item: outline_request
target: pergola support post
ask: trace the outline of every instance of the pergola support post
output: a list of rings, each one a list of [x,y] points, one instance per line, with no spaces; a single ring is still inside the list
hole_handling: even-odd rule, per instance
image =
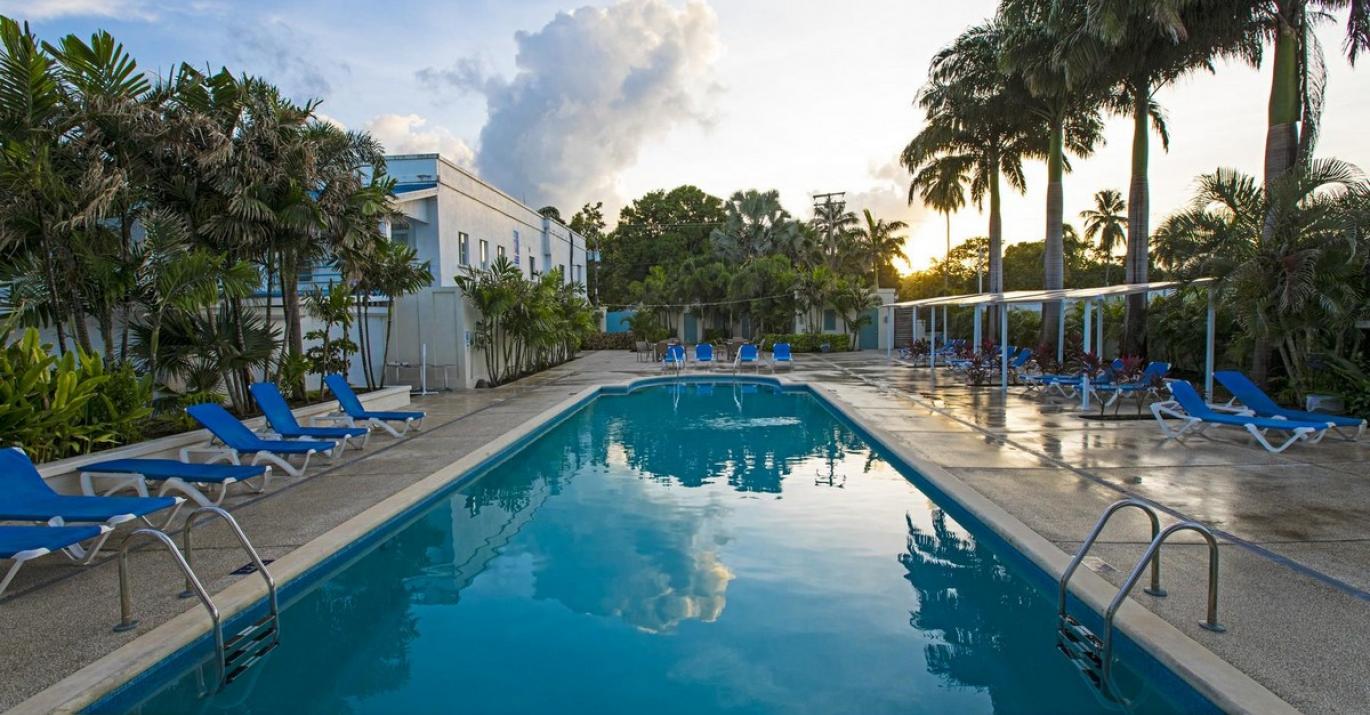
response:
[[[1101,300],[1096,306],[1097,320],[1098,322],[1096,334],[1096,342],[1097,346],[1096,351],[1101,360],[1104,358],[1105,350],[1105,342],[1104,319],[1105,317],[1104,304]]]
[[[930,334],[930,344],[929,362],[930,370],[935,371],[936,366],[935,362],[935,358],[937,347],[937,311],[935,307],[930,308],[931,315],[930,322],[931,327]]]
[[[982,341],[982,337],[981,306],[975,305],[973,308],[973,341],[974,339],[973,349],[976,353],[980,352]]]
[[[1006,302],[999,305],[1000,325],[1000,340],[1001,362],[1000,375],[1001,391],[1006,400],[1008,385],[1008,365],[1009,361],[1008,348],[1008,314],[1009,306]]]
[[[1060,309],[1058,313],[1057,338],[1057,363],[1064,363],[1064,333],[1066,321],[1065,314],[1067,302],[1062,298],[1060,301]]]
[[[1213,386],[1215,361],[1215,318],[1216,314],[1215,291],[1210,285],[1207,289],[1207,311],[1205,347],[1205,399],[1211,402],[1214,398]]]

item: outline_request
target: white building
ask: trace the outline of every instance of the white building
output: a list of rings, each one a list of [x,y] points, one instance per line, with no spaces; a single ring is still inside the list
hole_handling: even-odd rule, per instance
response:
[[[395,199],[406,220],[391,225],[391,238],[414,247],[420,260],[430,261],[434,279],[432,287],[398,301],[389,354],[390,362],[414,366],[398,368],[400,381],[418,382],[418,366],[426,355],[429,388],[470,388],[486,376],[483,358],[471,345],[471,330],[479,316],[466,305],[455,279],[467,269],[487,267],[502,255],[517,265],[528,279],[559,267],[565,281],[584,285],[586,278],[586,247],[584,237],[437,154],[387,156],[387,173],[396,180]]]

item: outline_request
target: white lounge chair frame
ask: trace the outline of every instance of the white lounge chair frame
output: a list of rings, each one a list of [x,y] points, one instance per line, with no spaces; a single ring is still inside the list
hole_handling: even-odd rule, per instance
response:
[[[67,557],[83,565],[87,564],[100,549],[113,531],[113,527],[106,523],[97,525],[100,530],[100,535],[97,539],[95,545],[89,548],[83,548],[76,544],[60,549]],[[22,566],[30,561],[52,553],[52,549],[44,548],[37,548],[16,553],[8,559],[13,563],[0,580],[0,594],[4,593]]]
[[[1182,444],[1187,437],[1193,435],[1207,437],[1206,432],[1210,427],[1235,426],[1209,422],[1184,412],[1177,401],[1170,400],[1151,404],[1150,408],[1166,439],[1173,439]],[[1290,430],[1291,434],[1289,438],[1277,446],[1267,439],[1267,431],[1248,423],[1243,427],[1268,452],[1278,454],[1300,441],[1319,442],[1326,433],[1326,429],[1320,431],[1310,427],[1295,427]],[[1166,423],[1167,417],[1182,420],[1183,424],[1177,430]],[[1233,413],[1239,416],[1253,416],[1248,412],[1243,413]]]
[[[148,485],[148,481],[161,481],[157,496],[164,496],[169,492],[178,492],[201,506],[221,506],[230,485],[240,483],[246,486],[253,493],[264,493],[269,483],[272,471],[272,465],[267,465],[258,485],[251,484],[257,478],[247,479],[228,478],[218,483],[217,498],[212,499],[193,482],[177,477],[161,479],[150,479],[142,474],[119,472],[100,472],[82,471],[79,476],[82,493],[91,496],[109,496],[124,489],[132,488],[140,496],[146,497],[150,495]],[[101,494],[97,492],[94,482],[96,479],[111,480],[115,483]]]

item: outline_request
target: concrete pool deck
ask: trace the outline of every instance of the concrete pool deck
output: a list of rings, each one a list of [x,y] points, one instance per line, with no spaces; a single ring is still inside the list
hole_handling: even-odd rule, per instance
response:
[[[1090,421],[1011,392],[1006,403],[995,390],[929,385],[927,370],[887,364],[883,355],[871,353],[799,356],[792,380],[813,384],[901,441],[902,446],[941,466],[1065,551],[1072,552],[1104,507],[1125,494],[1139,496],[1233,535],[1223,546],[1221,621],[1231,629],[1224,635],[1213,635],[1196,626],[1203,609],[1205,554],[1196,541],[1181,539],[1165,550],[1166,600],[1137,595],[1136,600],[1303,711],[1346,712],[1370,700],[1363,649],[1370,636],[1370,518],[1370,486],[1364,461],[1370,446],[1334,441],[1298,447],[1273,458],[1232,432],[1226,442],[1162,443],[1154,423]],[[379,435],[365,452],[351,452],[334,464],[320,463],[305,480],[277,478],[268,494],[230,497],[228,504],[265,557],[277,559],[592,385],[618,382],[660,371],[623,352],[598,352],[498,390],[445,394],[415,400],[430,416],[423,433],[398,443]],[[131,560],[138,630],[120,635],[109,631],[118,616],[115,566],[110,560],[84,569],[52,557],[28,565],[0,606],[0,623],[9,646],[0,652],[0,707],[10,707],[197,604],[173,598],[181,587],[164,555],[142,548]],[[1090,568],[1119,583],[1148,540],[1143,520],[1122,516],[1105,532]],[[197,544],[196,566],[212,593],[248,578],[228,574],[247,560],[229,544],[220,526],[207,527]]]

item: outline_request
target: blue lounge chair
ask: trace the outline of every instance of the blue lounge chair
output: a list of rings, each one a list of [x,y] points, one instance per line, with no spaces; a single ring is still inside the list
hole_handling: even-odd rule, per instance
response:
[[[356,427],[358,421],[371,427],[380,427],[397,439],[411,429],[419,430],[426,413],[419,411],[371,411],[366,409],[343,376],[335,373],[325,376],[325,383],[340,405],[340,412],[322,418],[345,424],[350,427]],[[404,430],[398,430],[389,423],[401,423]]]
[[[676,344],[668,345],[662,359],[661,364],[663,370],[672,369],[679,371],[683,370],[686,360],[686,353],[683,345]]]
[[[708,343],[700,343],[695,346],[695,361],[702,366],[707,365],[711,370],[715,364],[714,357],[714,350],[712,345]]]
[[[782,365],[789,369],[793,368],[794,362],[790,344],[786,343],[776,343],[772,349],[771,365],[773,373],[776,368]]]
[[[757,346],[751,343],[747,343],[740,346],[733,366],[734,373],[743,365],[752,365],[754,368],[759,369],[758,350]]]
[[[1219,371],[1214,373],[1214,377],[1234,396],[1232,401],[1216,409],[1236,411],[1238,402],[1243,410],[1261,417],[1273,417],[1315,423],[1323,423],[1350,441],[1356,441],[1366,430],[1366,421],[1361,418],[1304,411],[1281,407],[1258,386],[1242,373],[1237,371]],[[1348,430],[1355,429],[1355,434],[1344,433],[1343,428]]]
[[[237,465],[245,455],[253,455],[252,464],[257,465],[264,461],[279,467],[291,476],[302,476],[306,470],[311,457],[318,452],[332,457],[338,447],[337,443],[329,441],[314,441],[266,440],[254,433],[219,404],[205,403],[186,407],[186,412],[210,432],[214,438],[223,443],[222,447],[209,446],[198,448],[186,448],[181,451],[182,461],[189,461],[193,454],[207,455],[211,464],[224,461]],[[298,469],[288,461],[291,456],[303,456],[302,464]]]
[[[1201,435],[1212,426],[1233,426],[1245,428],[1257,442],[1269,452],[1279,453],[1301,440],[1317,443],[1328,429],[1325,423],[1313,423],[1285,419],[1261,417],[1220,412],[1210,407],[1189,383],[1181,380],[1171,380],[1166,382],[1174,399],[1170,401],[1153,403],[1150,408],[1167,439],[1182,441],[1190,433]],[[1288,439],[1278,446],[1271,443],[1265,434],[1272,430],[1290,433]],[[1165,422],[1168,417],[1183,420],[1184,424],[1178,429],[1173,429]]]
[[[112,527],[138,518],[151,525],[147,515],[169,510],[163,526],[170,523],[185,501],[182,497],[80,496],[58,494],[47,484],[27,455],[18,448],[0,449],[0,521],[44,522],[52,526],[62,526],[69,523],[102,525]],[[109,536],[106,532],[88,550],[76,545],[66,547],[77,559],[89,564]]]
[[[322,427],[318,426],[302,427],[276,385],[269,382],[262,382],[251,385],[250,390],[272,431],[282,439],[317,439],[337,441],[345,448],[351,439],[360,439],[357,449],[363,449],[370,437],[370,429],[366,427]]]
[[[231,484],[244,483],[255,493],[264,492],[270,478],[272,468],[268,465],[202,464],[190,463],[187,455],[183,455],[183,460],[134,458],[112,460],[85,465],[80,470],[80,481],[83,492],[88,495],[96,495],[94,479],[114,480],[103,494],[107,495],[131,487],[141,496],[149,496],[147,481],[161,482],[159,497],[175,489],[202,506],[217,506],[221,504]],[[218,487],[218,498],[211,500],[197,485]],[[260,485],[253,485],[251,480],[260,478]]]
[[[1139,414],[1143,402],[1147,396],[1159,399],[1160,395],[1159,391],[1165,376],[1170,371],[1170,363],[1162,361],[1154,361],[1149,363],[1137,379],[1129,382],[1090,385],[1100,405],[1101,411],[1126,396],[1137,398]]]
[[[72,548],[81,549],[80,542],[105,537],[113,528],[105,525],[95,526],[48,526],[0,525],[0,559],[9,560],[13,563],[0,580],[0,595],[2,595],[22,566],[29,561],[59,550],[74,558],[79,558],[72,553]]]

